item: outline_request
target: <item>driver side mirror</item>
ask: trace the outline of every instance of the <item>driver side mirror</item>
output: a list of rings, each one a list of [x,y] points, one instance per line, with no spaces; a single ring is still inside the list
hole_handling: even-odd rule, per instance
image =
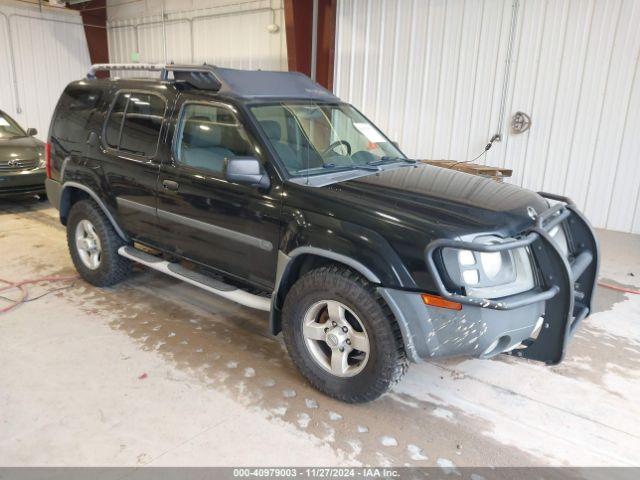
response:
[[[225,179],[231,182],[266,189],[270,187],[270,178],[260,163],[259,160],[253,157],[235,157],[226,160],[225,175]]]
[[[28,128],[26,132],[27,136],[34,136],[38,133],[36,128]]]

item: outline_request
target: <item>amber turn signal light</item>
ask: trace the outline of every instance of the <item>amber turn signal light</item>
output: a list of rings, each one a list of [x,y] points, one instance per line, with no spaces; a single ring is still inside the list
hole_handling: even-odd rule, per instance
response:
[[[462,310],[462,304],[455,302],[447,300],[444,298],[436,295],[426,294],[422,294],[421,296],[424,303],[426,305],[454,310]]]

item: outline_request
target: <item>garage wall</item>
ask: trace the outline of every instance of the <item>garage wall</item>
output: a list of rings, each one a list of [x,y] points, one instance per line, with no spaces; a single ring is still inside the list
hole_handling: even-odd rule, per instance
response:
[[[208,63],[232,68],[283,70],[287,69],[286,43],[282,0],[266,0],[234,2],[227,0],[164,1],[164,35],[162,21],[163,1],[148,0],[108,7],[108,31],[110,58],[111,62],[132,62],[132,52],[138,52],[140,62],[160,62],[191,63]],[[271,24],[279,25],[279,31],[271,34],[266,27]],[[166,36],[166,55],[164,40]]]
[[[531,189],[566,194],[576,201],[596,226],[640,234],[640,41],[640,1],[634,0],[520,0],[513,44],[513,57],[505,100],[505,125],[501,132],[504,140],[495,144],[481,162],[515,169],[511,181]],[[513,0],[338,0],[335,93],[359,107],[395,139],[408,155],[419,158],[468,160],[478,155],[498,128],[513,5]],[[519,136],[509,131],[510,118],[518,110],[531,115],[532,128]]]
[[[78,13],[62,9],[32,6],[24,3],[0,1],[0,108],[17,120],[25,128],[34,127],[38,129],[38,138],[45,139],[48,131],[51,116],[61,92],[69,82],[85,76],[90,63],[84,30]]]

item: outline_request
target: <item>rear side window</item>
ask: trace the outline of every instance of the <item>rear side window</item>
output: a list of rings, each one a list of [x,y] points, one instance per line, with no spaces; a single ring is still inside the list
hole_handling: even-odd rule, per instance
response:
[[[251,143],[247,134],[232,111],[223,106],[198,104],[185,104],[181,113],[176,139],[175,151],[179,164],[219,174],[223,171],[225,158],[253,156]]]
[[[147,157],[152,157],[156,154],[159,137],[165,111],[166,103],[164,99],[154,94],[141,92],[120,92],[116,99],[105,125],[105,142],[109,147],[126,153]]]
[[[84,143],[88,137],[87,126],[93,114],[98,110],[102,96],[102,91],[78,87],[68,87],[63,93],[59,101],[53,125],[52,134],[59,141],[77,143]]]

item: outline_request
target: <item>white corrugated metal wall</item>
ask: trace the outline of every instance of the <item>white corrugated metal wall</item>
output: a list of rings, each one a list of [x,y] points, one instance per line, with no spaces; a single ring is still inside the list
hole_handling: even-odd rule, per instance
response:
[[[39,139],[45,139],[48,130],[51,116],[62,90],[71,81],[83,77],[86,73],[90,63],[88,50],[84,31],[79,13],[67,10],[33,6],[15,2],[0,2],[0,86],[0,108],[16,119],[24,128],[37,127]]]
[[[141,62],[157,62],[198,63],[205,62],[221,66],[248,69],[287,70],[286,43],[282,0],[264,0],[236,2],[209,0],[206,7],[192,9],[192,2],[175,2],[164,5],[165,22],[163,26],[161,9],[163,1],[138,2],[141,8],[125,10],[121,7],[109,7],[109,13],[108,32],[110,62],[132,62],[132,53],[137,53]],[[279,30],[273,34],[266,29],[270,24],[278,24]]]
[[[640,54],[640,0],[519,0],[506,102],[503,140],[494,144],[482,161],[487,164],[515,169],[512,181],[527,188],[565,194],[573,198],[597,227],[640,233],[640,80],[638,69]],[[497,130],[514,0],[338,0],[335,88],[337,95],[359,107],[397,141],[408,155],[421,158],[467,160],[476,156]],[[520,110],[532,116],[532,128],[519,136],[508,131],[511,115]]]

